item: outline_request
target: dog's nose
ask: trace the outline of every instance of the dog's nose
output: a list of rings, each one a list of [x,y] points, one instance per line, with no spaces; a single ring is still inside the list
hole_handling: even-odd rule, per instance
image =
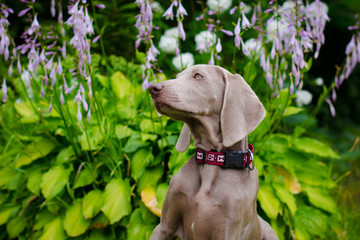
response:
[[[165,86],[161,83],[153,83],[155,84],[151,84],[150,88],[149,86],[149,90],[150,92],[152,97],[157,96],[164,87]]]

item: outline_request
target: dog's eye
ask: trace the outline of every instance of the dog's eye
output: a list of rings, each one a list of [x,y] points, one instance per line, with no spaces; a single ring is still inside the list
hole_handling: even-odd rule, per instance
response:
[[[194,76],[195,79],[199,79],[202,78],[202,75],[198,73],[197,72]]]

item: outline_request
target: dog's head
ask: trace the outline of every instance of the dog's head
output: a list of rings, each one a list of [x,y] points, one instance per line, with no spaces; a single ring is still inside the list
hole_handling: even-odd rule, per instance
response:
[[[185,151],[189,145],[190,141],[190,132],[187,125],[195,119],[206,118],[210,120],[212,116],[219,122],[222,138],[222,144],[226,147],[230,147],[242,139],[255,129],[265,116],[265,110],[262,104],[254,92],[241,76],[237,74],[232,74],[226,70],[218,66],[206,65],[195,65],[178,74],[176,79],[153,84],[149,88],[153,101],[157,111],[174,119],[185,122],[184,127],[177,143],[176,147],[178,151]]]

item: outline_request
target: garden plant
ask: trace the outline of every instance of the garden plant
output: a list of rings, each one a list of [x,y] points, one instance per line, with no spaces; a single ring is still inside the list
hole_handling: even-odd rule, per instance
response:
[[[0,239],[148,239],[159,221],[162,205],[170,179],[194,153],[194,146],[183,153],[175,151],[175,144],[183,124],[156,113],[147,89],[151,83],[173,78],[186,67],[196,64],[215,64],[242,75],[259,97],[266,109],[267,116],[248,139],[255,147],[254,159],[259,175],[258,213],[273,227],[280,239],[355,239],[356,227],[349,227],[341,207],[334,194],[344,176],[335,176],[333,166],[343,155],[328,142],[314,133],[319,126],[319,112],[336,116],[337,93],[360,62],[360,17],[352,12],[352,24],[346,30],[351,34],[343,50],[344,58],[333,67],[335,73],[331,81],[325,81],[310,74],[312,67],[321,56],[326,39],[324,32],[330,20],[328,14],[332,7],[321,0],[270,0],[201,0],[197,1],[163,0],[159,1],[145,0],[55,0],[47,1],[25,0],[0,0],[0,76],[1,82],[0,105]],[[322,111],[325,105],[329,112]]]

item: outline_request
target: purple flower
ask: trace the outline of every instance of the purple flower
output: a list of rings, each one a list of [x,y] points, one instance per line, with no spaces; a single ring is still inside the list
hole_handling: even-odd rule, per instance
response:
[[[95,37],[92,41],[92,43],[95,43],[100,39],[101,35],[99,35]]]
[[[208,10],[207,12],[209,16],[211,16],[217,14],[217,12],[216,11]]]
[[[51,5],[50,10],[52,17],[55,17],[56,12],[55,5],[55,0],[51,0]]]
[[[174,1],[170,6],[165,12],[165,13],[161,16],[166,18],[167,19],[171,18],[169,19],[173,20],[174,15],[173,12]]]
[[[31,8],[27,8],[21,11],[20,12],[18,15],[18,17],[20,17],[24,15],[30,10],[31,10]]]
[[[244,29],[249,28],[251,28],[251,24],[250,23],[246,17],[243,11],[242,12],[242,23],[241,27]]]
[[[336,92],[334,88],[332,90],[332,98],[333,102],[335,102],[337,98]]]
[[[234,35],[233,32],[232,32],[228,30],[222,29],[219,31],[221,31],[227,35],[229,36],[233,36]]]
[[[217,53],[220,53],[222,50],[222,46],[220,40],[220,39],[219,37],[216,45],[216,49]]]
[[[74,98],[74,102],[81,103],[82,99],[81,93],[80,89],[79,89],[75,97]]]
[[[52,111],[53,107],[52,101],[53,97],[51,97],[50,100],[49,109],[49,113],[53,112]]]
[[[92,106],[91,104],[87,114],[87,121],[90,122],[91,116],[91,106]]]
[[[336,113],[335,109],[330,99],[328,98],[326,98],[325,101],[329,104],[330,110],[332,116],[335,117]]]
[[[242,47],[242,50],[244,54],[245,55],[249,57],[251,55],[247,47],[244,43],[242,38],[240,38],[241,43]]]
[[[79,101],[78,105],[77,118],[77,119],[79,123],[82,119],[81,106],[80,108],[81,105]]]
[[[104,4],[96,4],[95,6],[100,9],[105,9],[106,8]]]
[[[276,53],[275,46],[275,42],[274,40],[273,44],[270,55],[272,60],[273,59],[274,59]]]
[[[82,98],[82,102],[84,110],[87,111],[88,109],[88,105],[84,96]]]
[[[240,48],[241,40],[240,34],[241,30],[240,25],[240,18],[239,18],[236,26],[235,27],[234,32],[235,36],[234,43],[235,41],[235,46],[238,48]]]
[[[199,21],[203,19],[204,18],[204,14],[201,14],[200,16],[196,18],[196,21]]]
[[[348,55],[356,48],[355,39],[355,35],[353,35],[350,41],[346,47],[345,54]]]
[[[210,65],[214,65],[215,64],[214,59],[214,52],[212,51],[211,53],[211,57],[209,62],[207,63]]]
[[[185,32],[183,28],[183,25],[181,20],[179,20],[178,25],[179,36],[184,42],[186,38]]]
[[[32,34],[40,29],[40,25],[37,19],[37,15],[35,15],[34,18],[33,23],[32,21],[31,27],[27,30],[27,34],[31,36]]]
[[[62,89],[62,86],[60,86],[60,101],[63,106],[65,104],[65,100]]]
[[[256,24],[257,18],[257,14],[256,9],[258,8],[254,8],[253,14],[251,18],[251,24],[254,25]]]
[[[143,80],[142,89],[144,91],[149,88],[149,87],[153,82],[153,81],[149,83],[148,80],[149,76],[145,76],[147,77]]]
[[[294,89],[293,78],[292,74],[290,74],[290,94],[293,94],[294,93]]]
[[[11,77],[13,72],[13,61],[12,61],[9,67],[8,72],[8,76]]]
[[[58,58],[58,62],[57,71],[60,76],[61,75],[63,71],[63,70],[60,57]]]
[[[91,83],[91,77],[89,77],[91,76],[87,77],[87,84],[89,91],[88,95],[90,100],[91,100],[93,95]]]
[[[63,75],[64,86],[64,90],[66,95],[70,93],[75,86],[74,84],[72,87],[68,88],[65,77]]]
[[[45,64],[44,68],[45,66],[45,69],[52,69],[53,65],[52,67],[53,63],[53,60],[54,56]]]
[[[184,15],[187,16],[187,13],[185,9],[182,5],[181,2],[179,2],[178,7],[177,14],[175,15],[179,18],[180,17],[181,19]]]
[[[7,89],[6,80],[4,77],[2,87],[3,96],[2,101],[5,103],[7,100]]]
[[[233,15],[234,14],[236,9],[237,9],[237,6],[236,6],[230,10],[230,15]]]

